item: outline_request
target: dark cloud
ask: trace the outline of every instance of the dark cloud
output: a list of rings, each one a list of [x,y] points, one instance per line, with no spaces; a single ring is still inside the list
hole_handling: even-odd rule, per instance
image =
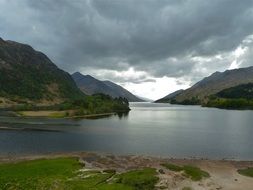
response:
[[[213,71],[228,68],[232,61],[227,56],[222,60],[214,58],[218,55],[225,55],[235,50],[247,36],[253,34],[253,0],[240,1],[236,0],[158,0],[126,0],[122,1],[114,0],[53,0],[42,0],[38,1],[30,0],[19,1],[15,0],[0,0],[0,33],[3,38],[28,43],[47,54],[56,64],[70,72],[88,68],[124,71],[130,66],[139,71],[144,71],[149,75],[155,77],[163,77],[161,76],[188,78],[194,81],[199,73],[199,78]],[[114,80],[124,81],[117,76]],[[195,57],[202,57],[202,63]],[[146,78],[135,82],[145,82]],[[205,57],[209,61],[203,61]],[[248,62],[244,65],[252,64]]]

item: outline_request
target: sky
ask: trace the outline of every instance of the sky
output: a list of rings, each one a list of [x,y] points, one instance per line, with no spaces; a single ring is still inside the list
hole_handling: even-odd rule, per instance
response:
[[[38,1],[32,0],[0,0],[0,37],[6,40],[12,40],[31,45],[35,49],[44,53],[60,68],[72,73],[78,71],[84,74],[89,74],[101,80],[110,80],[119,84],[137,95],[153,99],[158,99],[178,89],[184,89],[216,71],[221,71],[243,67],[253,66],[253,0],[140,0],[42,0]]]

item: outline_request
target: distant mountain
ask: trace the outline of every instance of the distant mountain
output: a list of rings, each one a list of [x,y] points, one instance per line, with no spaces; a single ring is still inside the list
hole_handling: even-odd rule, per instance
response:
[[[109,95],[113,97],[117,97],[117,94],[111,89],[103,82],[99,80],[98,80],[93,77],[89,75],[82,75],[81,73],[77,72],[73,74],[72,73],[72,77],[76,83],[76,84],[85,94],[89,95],[98,94],[96,93],[101,93]]]
[[[119,85],[116,84],[110,81],[103,81],[107,86],[111,87],[116,94],[120,97],[124,97],[130,101],[131,102],[143,102],[143,100],[138,97],[134,95],[130,92],[124,88]]]
[[[188,89],[184,91],[178,95],[174,98],[176,103],[189,104],[202,104],[208,101],[210,95],[213,95],[225,89],[233,87],[239,85],[243,84],[252,83],[253,81],[253,67],[249,67],[247,68],[243,68],[231,70],[228,70],[224,72],[216,72],[214,73],[210,76],[205,78]]]
[[[95,94],[97,93],[101,93],[109,95],[112,97],[123,97],[127,99],[128,101],[133,102],[144,101],[142,100],[131,93],[122,87],[110,81],[101,81],[89,75],[82,75],[81,73],[77,72],[73,74],[72,73],[72,77],[76,83],[79,88],[85,93],[89,95]]]
[[[145,97],[139,96],[135,95],[142,100],[144,100],[146,102],[153,102],[155,100],[151,99]]]
[[[0,103],[4,104],[22,102],[35,102],[39,104],[48,104],[59,103],[63,101],[77,97],[83,97],[84,95],[77,87],[75,83],[69,74],[60,69],[44,54],[33,49],[31,46],[12,41],[5,41],[0,38]]]
[[[171,99],[172,101],[173,99],[174,98],[178,95],[182,93],[182,92],[185,90],[181,89],[176,91],[172,93],[171,93],[168,95],[162,98],[155,101],[157,103],[170,103]]]

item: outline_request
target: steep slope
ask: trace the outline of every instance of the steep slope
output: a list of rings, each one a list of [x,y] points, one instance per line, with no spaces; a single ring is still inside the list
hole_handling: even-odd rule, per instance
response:
[[[101,93],[109,95],[112,97],[117,97],[117,94],[112,91],[108,86],[101,81],[100,81],[89,75],[82,75],[81,73],[77,72],[73,74],[72,73],[72,77],[76,83],[77,86],[86,94],[91,95],[99,93]]]
[[[171,93],[164,97],[155,101],[157,103],[169,103],[172,99],[173,101],[173,97],[174,99],[177,95],[181,94],[184,90],[181,89],[176,91],[172,93]]]
[[[127,99],[129,100],[127,101],[134,102],[143,102],[143,100],[137,97],[130,92],[125,89],[119,85],[116,84],[110,81],[103,81],[106,85],[112,88],[114,92],[118,94],[119,97],[123,97]]]
[[[58,68],[47,56],[40,52],[34,50],[31,46],[11,41],[5,41],[0,38],[0,93],[1,101],[12,102],[12,103],[19,102],[28,102],[50,104],[59,103],[64,101],[68,99],[79,98],[85,96],[77,87],[75,83],[69,74]]]
[[[236,86],[241,84],[245,84],[253,82],[253,67],[249,67],[247,68],[243,68],[231,70],[228,70],[224,72],[216,72],[210,76],[205,78],[188,89],[176,96],[175,99],[177,103],[196,104],[198,104],[205,103],[208,99],[209,96],[217,93],[225,89]]]
[[[108,95],[114,98],[118,97],[122,97],[127,99],[129,101],[143,101],[122,87],[112,82],[108,81],[101,81],[89,75],[82,75],[81,73],[77,72],[73,74],[72,73],[72,77],[76,83],[79,88],[85,93],[89,95],[100,93]]]
[[[245,99],[253,99],[253,83],[247,83],[249,84],[244,84],[233,87],[226,89],[223,90],[217,93],[216,96],[220,98],[238,99],[242,98]]]
[[[223,90],[215,94],[210,97],[206,104],[203,104],[203,106],[209,107],[213,107],[229,109],[253,109],[253,83],[249,83],[247,84],[243,84],[239,85],[229,88]]]

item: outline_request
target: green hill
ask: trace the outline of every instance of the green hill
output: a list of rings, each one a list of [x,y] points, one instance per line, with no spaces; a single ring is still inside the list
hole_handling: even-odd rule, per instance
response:
[[[70,75],[66,72],[60,69],[44,54],[33,49],[31,46],[11,41],[5,41],[0,38],[0,93],[1,101],[7,104],[12,103],[32,102],[38,104],[51,104],[60,103],[64,101],[84,97],[84,95],[78,88]]]
[[[244,84],[233,87],[226,89],[223,90],[216,94],[218,97],[223,98],[237,99],[241,98],[248,99],[253,99],[253,83],[247,83],[249,84]]]
[[[213,107],[229,109],[253,109],[253,83],[247,83],[249,84],[244,84],[229,88],[223,90],[219,92],[214,95],[210,96],[206,104],[202,104],[205,106],[209,107]]]
[[[128,101],[123,98],[114,98],[101,94],[97,94],[92,96],[88,96],[81,92],[72,78],[68,73],[60,69],[44,54],[33,49],[31,46],[11,41],[5,41],[0,38],[0,108],[19,112],[23,111],[35,111],[52,110],[57,111],[47,114],[59,117],[80,116],[91,114],[96,114],[118,112],[129,111]],[[39,114],[45,115],[44,111]],[[32,112],[31,116],[35,114]]]
[[[232,70],[228,70],[224,72],[216,72],[200,81],[188,89],[185,90],[174,98],[175,99],[175,103],[182,104],[204,104],[209,100],[209,96],[214,95],[223,90],[226,89],[240,85],[244,84],[253,83],[253,67],[249,67],[247,68],[241,68]]]

